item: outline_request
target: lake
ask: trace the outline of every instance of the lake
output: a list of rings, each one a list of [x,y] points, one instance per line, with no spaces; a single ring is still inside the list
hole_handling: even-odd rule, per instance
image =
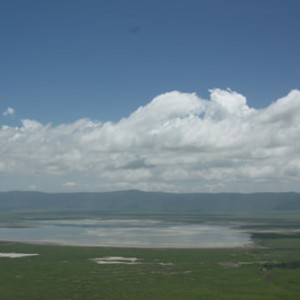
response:
[[[251,240],[250,235],[241,231],[237,227],[226,225],[210,225],[179,222],[173,222],[153,220],[147,219],[143,220],[137,219],[127,220],[112,219],[114,220],[100,219],[83,219],[79,220],[23,220],[7,225],[2,224],[0,228],[0,240],[5,241],[16,241],[36,243],[52,243],[62,245],[97,246],[127,247],[180,248],[218,248],[241,247],[247,246],[251,244]]]

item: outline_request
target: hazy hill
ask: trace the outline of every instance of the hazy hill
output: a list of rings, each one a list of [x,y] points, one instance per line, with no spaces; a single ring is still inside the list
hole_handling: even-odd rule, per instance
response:
[[[132,213],[137,214],[160,213],[221,213],[252,212],[300,210],[300,194],[296,193],[255,193],[251,194],[229,193],[199,193],[183,194],[152,192],[134,191],[103,192],[101,193],[52,193],[30,192],[0,192],[0,214],[36,213],[40,212],[57,213],[69,213],[84,212],[105,213]]]

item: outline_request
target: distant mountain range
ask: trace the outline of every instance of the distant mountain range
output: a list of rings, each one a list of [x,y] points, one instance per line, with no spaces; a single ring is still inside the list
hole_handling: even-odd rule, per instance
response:
[[[300,210],[300,193],[254,193],[250,194],[232,193],[189,193],[183,194],[155,192],[145,192],[134,190],[129,191],[104,192],[94,193],[50,193],[18,191],[12,192],[0,192],[0,215],[7,214],[19,214],[52,213],[59,214],[74,213],[131,214],[174,213],[178,214],[185,213],[250,213],[272,211],[287,211]]]

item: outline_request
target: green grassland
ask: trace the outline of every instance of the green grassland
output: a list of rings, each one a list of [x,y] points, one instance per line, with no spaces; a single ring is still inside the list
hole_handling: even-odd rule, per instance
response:
[[[229,249],[157,249],[59,246],[51,245],[40,245],[5,242],[0,242],[0,252],[38,253],[38,256],[19,258],[0,258],[0,300],[34,300],[117,299],[173,299],[208,299],[229,300],[240,299],[264,299],[271,300],[298,299],[300,295],[300,236],[295,229],[299,229],[299,213],[292,214],[261,216],[206,216],[205,222],[243,222],[242,228],[252,233],[255,242],[253,247]],[[138,259],[139,264],[98,264],[91,259],[108,256],[134,257]],[[194,222],[197,220],[196,216],[181,216],[182,220]]]

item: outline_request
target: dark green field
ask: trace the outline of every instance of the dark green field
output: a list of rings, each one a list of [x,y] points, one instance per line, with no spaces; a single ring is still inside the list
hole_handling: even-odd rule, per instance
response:
[[[267,218],[244,216],[235,217],[215,216],[207,217],[207,221],[215,222],[226,221],[242,222],[241,227],[253,234],[254,244],[252,248],[220,249],[143,249],[121,248],[74,247],[41,245],[0,242],[0,252],[38,253],[38,256],[19,258],[0,258],[0,300],[71,299],[173,299],[232,299],[289,299],[294,300],[300,297],[300,254],[299,215],[295,213],[282,215],[272,215]],[[121,264],[98,264],[91,259],[109,256],[137,258],[139,263],[131,265]]]

